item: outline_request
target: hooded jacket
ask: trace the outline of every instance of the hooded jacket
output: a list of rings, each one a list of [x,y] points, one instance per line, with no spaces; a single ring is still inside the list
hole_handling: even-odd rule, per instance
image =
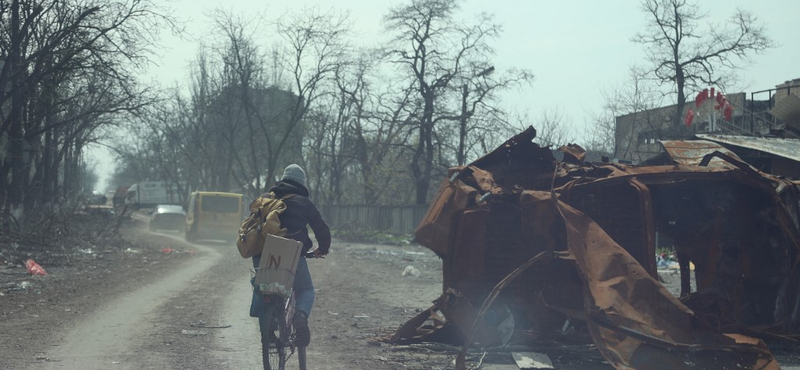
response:
[[[276,197],[280,198],[288,194],[294,194],[294,196],[283,200],[288,208],[280,215],[281,227],[288,229],[286,237],[299,241],[303,243],[303,253],[308,252],[312,248],[313,244],[309,236],[307,226],[310,226],[314,233],[319,247],[319,251],[323,254],[327,254],[329,250],[331,242],[331,236],[329,227],[323,219],[316,205],[308,198],[309,192],[303,185],[291,180],[283,180],[276,183],[269,191],[261,196],[269,196],[269,192],[274,192]]]

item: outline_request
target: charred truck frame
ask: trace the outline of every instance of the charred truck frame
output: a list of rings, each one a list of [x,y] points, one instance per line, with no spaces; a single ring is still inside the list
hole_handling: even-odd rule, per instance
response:
[[[576,145],[561,147],[565,160],[558,162],[550,150],[534,144],[535,130],[530,128],[468,166],[452,168],[416,232],[416,241],[434,251],[443,259],[443,293],[431,307],[401,327],[392,338],[393,342],[448,341],[465,345],[456,367],[464,369],[464,351],[472,344],[489,347],[508,343],[557,339],[566,320],[580,323],[609,363],[619,369],[650,369],[655,362],[672,369],[695,368],[778,369],[778,364],[760,338],[797,338],[800,316],[798,261],[800,246],[798,184],[759,172],[729,152],[711,151],[693,161],[676,161],[671,165],[635,167],[611,163],[583,163],[584,150]],[[656,236],[671,238],[680,263],[681,285],[680,299],[660,284],[656,266]]]

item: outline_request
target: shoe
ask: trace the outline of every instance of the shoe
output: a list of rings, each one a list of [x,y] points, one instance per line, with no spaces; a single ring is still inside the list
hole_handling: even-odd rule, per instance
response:
[[[292,325],[293,325],[295,333],[295,341],[294,341],[297,346],[304,347],[308,346],[310,343],[310,330],[308,324],[308,317],[306,313],[302,311],[298,311],[294,316]]]

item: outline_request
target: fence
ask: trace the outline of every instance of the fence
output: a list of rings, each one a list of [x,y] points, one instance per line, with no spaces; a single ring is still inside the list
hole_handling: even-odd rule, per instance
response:
[[[395,234],[412,234],[426,213],[429,206],[368,206],[346,205],[321,205],[320,209],[328,224],[334,227],[351,227],[362,230],[370,230],[387,232]]]

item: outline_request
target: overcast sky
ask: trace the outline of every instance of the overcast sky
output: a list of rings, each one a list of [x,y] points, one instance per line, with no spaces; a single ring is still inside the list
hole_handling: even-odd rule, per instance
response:
[[[517,109],[531,111],[535,118],[542,109],[558,107],[568,112],[574,124],[582,124],[587,113],[599,110],[602,106],[601,90],[612,88],[624,81],[629,65],[643,62],[643,46],[630,42],[631,37],[643,29],[646,19],[637,0],[597,1],[593,0],[551,1],[529,0],[465,0],[458,17],[468,20],[480,12],[492,13],[503,27],[502,36],[493,43],[497,53],[493,63],[499,69],[515,66],[531,70],[536,75],[532,88],[512,93],[508,101]],[[759,2],[740,0],[702,0],[700,12],[707,12],[714,22],[722,23],[739,7],[750,10],[767,25],[768,33],[779,46],[766,54],[756,56],[752,65],[740,71],[741,87],[747,91],[768,89],[786,80],[800,77],[800,30],[796,21],[800,15],[800,0],[764,0]],[[333,8],[349,11],[358,42],[368,46],[380,44],[388,39],[381,23],[383,16],[390,7],[405,2],[394,0],[336,0],[246,1],[182,0],[171,3],[176,17],[185,23],[187,34],[200,39],[210,28],[206,13],[209,9],[220,8],[242,14],[263,14],[264,18],[271,19],[289,10],[315,6],[325,9]],[[156,66],[151,69],[151,76],[161,82],[177,81],[184,84],[187,79],[187,66],[196,54],[197,44],[165,34],[163,38],[164,51]],[[270,34],[265,34],[264,44],[269,45]]]
[[[503,25],[503,34],[493,44],[497,52],[492,64],[499,70],[513,66],[530,69],[535,76],[532,87],[506,94],[507,108],[520,112],[527,111],[535,119],[544,110],[558,108],[565,112],[569,121],[579,132],[589,114],[601,111],[603,102],[601,90],[614,88],[624,81],[629,65],[644,63],[642,46],[631,42],[630,38],[643,29],[646,19],[637,0],[582,0],[560,1],[522,0],[465,0],[458,15],[459,19],[470,20],[479,12],[494,13],[496,21]],[[378,45],[389,38],[381,25],[383,16],[389,8],[405,1],[353,0],[301,0],[277,1],[233,0],[227,1],[203,0],[179,0],[168,3],[175,15],[184,25],[188,36],[182,39],[167,33],[163,34],[160,56],[145,77],[167,86],[188,81],[188,65],[196,54],[198,44],[194,40],[202,38],[211,29],[206,12],[218,8],[250,16],[259,14],[269,21],[288,11],[316,6],[324,10],[332,8],[349,11],[357,41],[364,46]],[[767,26],[768,34],[779,46],[753,58],[753,64],[737,72],[740,77],[739,90],[750,91],[769,89],[784,81],[800,77],[800,31],[796,20],[800,17],[800,0],[702,0],[700,12],[708,13],[712,21],[722,23],[739,7],[750,10]],[[272,34],[264,33],[264,45],[270,45]]]

